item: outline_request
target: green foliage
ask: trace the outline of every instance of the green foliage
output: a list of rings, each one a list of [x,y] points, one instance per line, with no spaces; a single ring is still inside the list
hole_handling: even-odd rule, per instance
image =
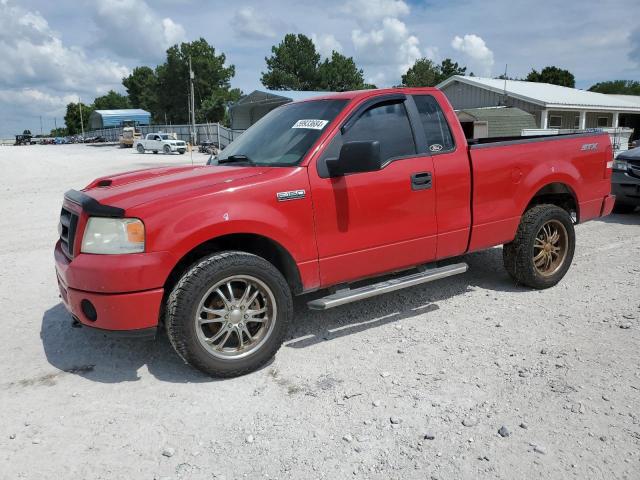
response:
[[[111,89],[108,93],[100,97],[97,97],[94,101],[93,108],[97,110],[124,109],[131,108],[131,105],[128,97],[124,95],[118,93]]]
[[[347,57],[333,50],[330,60],[326,59],[319,65],[318,72],[321,90],[336,91],[340,92],[345,91],[365,89],[365,84],[362,69],[358,69],[352,57]]]
[[[450,58],[445,58],[441,63],[439,67],[440,71],[438,84],[454,75],[459,75],[464,76],[466,72],[467,68],[460,66],[457,62],[453,62]]]
[[[589,88],[589,91],[607,94],[613,94],[636,95],[640,96],[640,82],[632,80],[616,80],[612,81],[599,82]]]
[[[465,75],[467,68],[461,66],[456,62],[454,62],[449,58],[444,59],[439,66],[431,60],[426,58],[420,58],[402,77],[402,85],[408,87],[432,87],[437,85],[448,78],[454,75]]]
[[[228,120],[225,115],[226,111],[226,105],[231,102],[235,102],[239,100],[242,95],[241,90],[236,88],[227,91],[221,90],[215,91],[207,98],[202,102],[201,106],[196,112],[196,121],[199,123],[208,123],[214,121],[219,121],[227,124]]]
[[[226,57],[223,53],[216,55],[215,49],[205,39],[201,38],[195,41],[173,46],[167,50],[167,61],[156,68],[157,84],[157,111],[153,112],[155,117],[164,119],[165,113],[168,121],[175,123],[185,123],[189,122],[188,113],[189,79],[189,58],[191,57],[194,76],[194,82],[196,113],[196,117],[200,116],[199,111],[202,107],[202,103],[213,96],[224,98],[230,88],[230,81],[235,73],[235,66],[225,66]],[[222,119],[222,111],[208,120],[217,121]]]
[[[425,58],[421,58],[414,63],[402,77],[402,85],[408,87],[432,87],[438,84],[438,80],[440,77],[440,71],[439,66],[435,64],[432,60]]]
[[[281,43],[271,48],[272,53],[271,57],[265,58],[267,71],[262,73],[261,81],[264,86],[272,90],[337,91],[343,91],[375,88],[375,86],[364,82],[363,70],[357,67],[352,57],[347,57],[333,50],[331,57],[321,62],[321,57],[311,39],[303,34],[286,34]]]
[[[575,88],[575,78],[573,74],[567,70],[552,66],[547,66],[539,72],[534,69],[528,74],[525,80],[532,82],[547,83],[568,87]]]
[[[318,69],[320,62],[320,55],[316,50],[314,43],[309,37],[301,34],[287,34],[280,44],[271,48],[272,56],[265,59],[268,71],[262,73],[261,82],[267,88],[275,90],[317,90],[319,83]]]
[[[127,91],[130,103],[133,108],[140,108],[152,112],[157,112],[157,96],[158,92],[157,85],[157,77],[154,70],[147,66],[135,67],[131,74],[123,79],[122,82]]]
[[[91,113],[95,110],[93,105],[86,105],[82,103],[71,103],[67,104],[66,113],[64,117],[66,127],[67,135],[74,135],[82,133],[81,125],[80,106],[82,107],[82,119],[85,131],[88,130],[88,120]]]
[[[49,136],[52,137],[63,137],[69,135],[67,128],[62,127],[58,127],[51,130]]]

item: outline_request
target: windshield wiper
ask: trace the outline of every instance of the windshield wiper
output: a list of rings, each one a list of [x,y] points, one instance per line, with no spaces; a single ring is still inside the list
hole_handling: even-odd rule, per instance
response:
[[[229,163],[246,163],[251,164],[255,163],[247,156],[242,154],[235,154],[222,159],[218,159],[218,161],[217,161],[219,165]]]

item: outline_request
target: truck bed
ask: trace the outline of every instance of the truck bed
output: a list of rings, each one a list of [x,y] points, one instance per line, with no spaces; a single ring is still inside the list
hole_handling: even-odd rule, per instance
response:
[[[528,137],[506,137],[481,139],[469,142],[469,155],[473,179],[472,192],[472,231],[469,252],[512,241],[515,235],[521,215],[533,194],[552,182],[569,186],[577,204],[577,220],[582,221],[599,216],[603,197],[609,194],[610,180],[605,177],[606,162],[611,156],[611,143],[607,133],[581,133],[577,134],[551,135]]]

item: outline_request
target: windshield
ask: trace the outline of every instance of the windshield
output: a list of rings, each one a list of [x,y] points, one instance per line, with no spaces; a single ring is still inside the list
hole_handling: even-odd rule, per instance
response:
[[[161,139],[164,140],[168,140],[170,139],[169,135],[160,135]]]
[[[288,104],[271,111],[245,132],[219,154],[217,159],[219,163],[230,163],[230,161],[239,160],[258,165],[289,166],[294,165],[301,161],[309,149],[319,137],[328,124],[336,117],[346,104],[348,100],[319,100]]]

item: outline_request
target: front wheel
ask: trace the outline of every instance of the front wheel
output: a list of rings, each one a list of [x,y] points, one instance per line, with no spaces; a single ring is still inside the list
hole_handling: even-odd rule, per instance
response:
[[[173,347],[185,362],[212,376],[219,377],[232,377],[242,375],[260,368],[274,356],[282,344],[293,310],[291,292],[282,274],[270,263],[261,257],[243,252],[230,251],[212,255],[203,259],[194,265],[185,273],[169,296],[167,307],[167,333]]]
[[[533,288],[542,289],[554,286],[564,277],[570,266],[573,258],[575,247],[575,233],[570,214],[558,206],[545,204],[536,206],[527,211],[522,217],[514,240],[510,243],[503,246],[503,259],[505,267],[510,276],[518,282]]]

